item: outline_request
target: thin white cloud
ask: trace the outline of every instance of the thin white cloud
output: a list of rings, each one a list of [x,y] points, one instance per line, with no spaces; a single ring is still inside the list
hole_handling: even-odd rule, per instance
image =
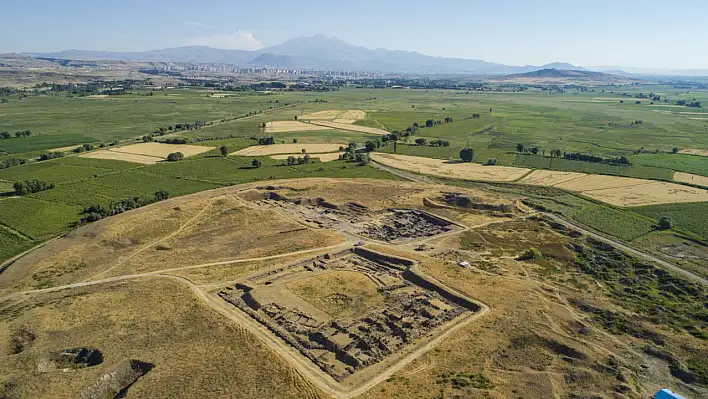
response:
[[[186,21],[185,24],[200,28],[215,29],[217,28],[214,26],[198,22],[190,21]]]
[[[226,34],[217,34],[193,38],[187,40],[187,44],[191,45],[208,46],[222,49],[245,50],[258,50],[263,48],[263,44],[253,36],[251,32],[248,32],[239,30],[238,32]]]

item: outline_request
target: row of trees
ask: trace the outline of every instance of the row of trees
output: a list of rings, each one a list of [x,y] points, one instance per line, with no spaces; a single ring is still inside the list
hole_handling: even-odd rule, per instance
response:
[[[4,169],[25,164],[27,162],[25,159],[13,158],[9,158],[0,162],[0,169]]]
[[[20,181],[16,181],[13,186],[16,194],[22,196],[27,194],[34,193],[51,189],[55,188],[55,184],[44,181],[37,179],[29,179],[31,180]]]
[[[170,194],[167,190],[161,189],[155,193],[153,199],[146,199],[138,197],[133,197],[122,199],[116,202],[112,202],[107,208],[99,204],[92,205],[86,208],[82,212],[83,216],[78,224],[84,224],[93,222],[134,209],[156,202],[165,200],[169,198]]]
[[[564,159],[596,163],[602,163],[627,166],[631,165],[629,159],[624,156],[609,158],[605,158],[588,154],[584,154],[579,152],[569,153],[563,152],[559,149],[552,149],[550,152],[550,157],[559,157],[563,156]],[[541,150],[537,147],[526,148],[523,144],[517,144],[517,152],[538,155]],[[545,156],[545,150],[543,150],[542,155]],[[679,152],[677,148],[675,152]]]
[[[29,130],[25,130],[23,131],[18,131],[14,133],[14,134],[16,138],[25,137],[30,137],[33,133]],[[10,133],[6,131],[2,131],[1,133],[0,131],[0,139],[8,139],[12,136],[11,135]]]

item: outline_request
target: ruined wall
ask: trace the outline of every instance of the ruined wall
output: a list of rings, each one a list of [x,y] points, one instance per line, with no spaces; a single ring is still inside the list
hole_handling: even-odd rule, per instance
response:
[[[479,305],[465,297],[442,287],[436,282],[418,274],[409,268],[403,272],[403,277],[407,280],[430,291],[436,292],[444,298],[458,305],[475,312],[479,311],[481,309]]]

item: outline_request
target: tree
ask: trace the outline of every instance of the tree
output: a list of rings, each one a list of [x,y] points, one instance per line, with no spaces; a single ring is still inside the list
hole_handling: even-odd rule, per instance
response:
[[[170,193],[167,190],[161,189],[154,194],[156,202],[157,201],[161,201],[166,200],[170,197]]]
[[[377,148],[377,144],[375,142],[371,141],[366,141],[365,146],[367,152],[372,152]]]
[[[426,122],[426,127],[433,127],[435,122],[434,121],[433,119],[427,119]]]
[[[459,154],[461,159],[465,162],[472,162],[472,161],[474,157],[474,150],[471,148],[466,147],[461,150]]]
[[[229,152],[227,146],[221,146],[220,149],[220,151],[223,157],[227,157]]]
[[[305,164],[309,164],[311,161],[311,156],[309,154],[305,154],[303,158],[303,163]]]
[[[672,150],[673,153],[675,154],[679,152],[679,149],[676,147],[675,146]]]
[[[0,132],[0,138],[3,139],[9,139],[10,137],[10,133],[6,131],[2,131],[4,132]]]
[[[180,152],[176,152],[174,153],[170,153],[167,158],[167,161],[172,162],[176,162],[181,160],[184,158],[184,154]]]
[[[297,158],[293,156],[289,156],[287,159],[287,165],[291,166],[297,163]]]
[[[421,146],[425,146],[427,141],[425,138],[416,138],[415,141],[416,145]]]
[[[531,148],[531,153],[535,155],[537,155],[539,151],[540,150],[536,147],[532,147],[534,148]]]
[[[673,228],[674,224],[673,220],[667,216],[662,216],[659,220],[657,225],[657,229],[662,230],[668,230]]]
[[[260,168],[262,165],[262,161],[261,161],[257,159],[253,159],[251,165],[255,168]]]
[[[486,164],[489,165],[496,165],[497,163],[497,159],[495,158],[489,158]]]
[[[293,144],[296,144],[298,142],[297,138],[293,138],[292,141]]]
[[[523,144],[517,144],[517,147],[516,145],[517,152],[521,153],[524,151],[524,147]]]
[[[359,161],[359,165],[362,166],[369,164],[370,160],[370,158],[368,154],[364,153],[357,153],[355,157],[355,159],[358,163]]]

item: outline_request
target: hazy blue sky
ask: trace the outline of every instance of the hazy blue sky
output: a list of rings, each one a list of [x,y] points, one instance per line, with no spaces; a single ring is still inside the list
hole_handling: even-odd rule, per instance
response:
[[[364,47],[412,50],[430,55],[471,58],[516,65],[535,64],[562,61],[585,66],[614,65],[663,68],[708,68],[708,0],[585,0],[484,0],[435,1],[409,0],[310,1],[306,0],[202,0],[198,1],[160,0],[0,0],[0,52],[37,52],[79,49],[122,51],[138,51],[197,44],[223,48],[256,49],[273,45],[294,37],[322,33]]]

